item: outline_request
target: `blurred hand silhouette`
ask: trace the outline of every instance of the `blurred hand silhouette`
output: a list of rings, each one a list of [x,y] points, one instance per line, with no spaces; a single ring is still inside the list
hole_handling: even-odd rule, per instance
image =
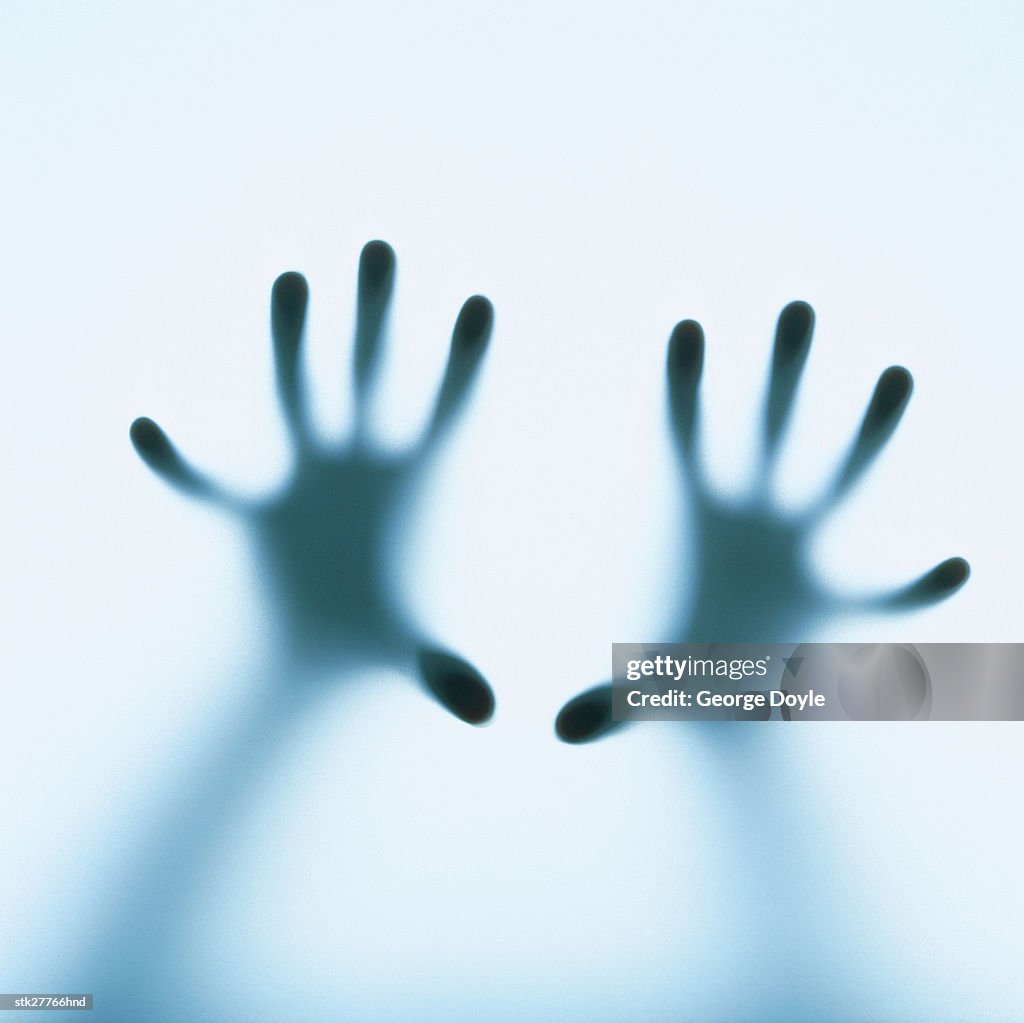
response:
[[[299,273],[284,273],[272,286],[271,322],[277,389],[294,456],[293,470],[282,491],[264,500],[244,501],[233,497],[185,461],[157,423],[141,417],[131,425],[131,441],[146,464],[170,484],[189,495],[209,501],[238,517],[252,536],[285,662],[297,669],[325,672],[355,665],[390,665],[417,673],[430,693],[460,719],[477,725],[488,721],[494,710],[494,695],[481,674],[467,662],[424,638],[391,590],[392,560],[389,548],[395,520],[408,513],[410,491],[467,398],[492,332],[493,310],[489,300],[478,295],[466,300],[455,323],[447,365],[431,417],[418,443],[408,452],[385,453],[373,448],[367,437],[369,397],[379,365],[395,274],[395,254],[385,242],[371,241],[362,250],[359,269],[353,369],[355,424],[352,440],[341,451],[327,448],[312,435],[299,360],[308,298],[307,282]]]
[[[672,634],[674,642],[792,642],[843,612],[908,608],[927,605],[948,597],[966,581],[970,569],[964,558],[949,558],[909,585],[868,598],[844,596],[827,588],[809,570],[809,551],[815,530],[852,489],[895,431],[912,391],[912,378],[907,370],[896,365],[885,370],[878,381],[855,440],[821,498],[799,514],[786,514],[772,504],[771,485],[779,448],[810,347],[815,315],[807,303],[796,301],[785,307],[778,320],[764,416],[760,467],[752,492],[742,500],[726,500],[709,488],[696,456],[699,410],[699,387],[704,358],[704,335],[699,323],[688,319],[675,326],[668,345],[667,374],[671,427],[691,509],[695,560],[691,612],[678,615]],[[577,743],[597,739],[623,724],[612,719],[611,684],[592,688],[569,701],[556,716],[556,732],[563,741]]]

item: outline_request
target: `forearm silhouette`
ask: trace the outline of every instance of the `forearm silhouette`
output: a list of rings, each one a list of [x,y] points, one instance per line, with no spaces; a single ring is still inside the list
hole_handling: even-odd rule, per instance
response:
[[[715,948],[729,951],[707,959],[703,971],[717,977],[716,1019],[754,1023],[820,1023],[825,1020],[875,1018],[880,978],[899,984],[900,964],[876,958],[877,937],[852,893],[870,890],[870,880],[853,877],[856,866],[836,860],[841,828],[832,822],[831,790],[817,804],[800,795],[813,768],[795,753],[799,726],[751,723],[691,722],[682,727],[693,752],[688,787],[701,793],[706,812],[689,824],[704,835],[713,857],[704,865],[710,876],[726,878],[729,896],[709,918],[687,921]],[[963,558],[950,558],[906,586],[870,597],[848,597],[830,590],[810,571],[809,550],[815,530],[860,479],[895,430],[910,396],[913,381],[905,368],[891,367],[881,374],[855,439],[820,498],[799,514],[786,514],[772,503],[774,467],[810,346],[815,315],[807,303],[793,302],[779,316],[763,417],[760,458],[753,488],[745,498],[728,500],[710,490],[697,454],[700,411],[699,388],[705,353],[703,329],[691,319],[677,324],[668,345],[667,376],[671,426],[684,487],[690,506],[694,572],[691,609],[670,615],[670,642],[799,642],[817,633],[838,615],[871,609],[882,611],[924,606],[946,598],[966,581],[970,568]],[[570,699],[556,717],[556,733],[563,741],[579,744],[602,738],[625,724],[612,718],[611,685],[605,683]]]
[[[725,499],[709,487],[697,455],[700,412],[700,385],[705,353],[704,331],[696,321],[684,320],[674,328],[668,345],[667,378],[671,428],[690,512],[694,559],[691,610],[672,615],[667,642],[798,642],[818,633],[824,625],[845,613],[906,609],[933,604],[953,594],[969,577],[969,564],[960,556],[945,560],[914,581],[895,590],[868,597],[846,596],[827,587],[811,571],[809,552],[816,530],[861,478],[895,431],[912,393],[912,375],[899,365],[886,369],[879,378],[858,433],[821,497],[801,512],[790,514],[775,507],[772,497],[774,468],[812,340],[815,313],[806,302],[788,304],[779,316],[763,417],[760,460],[754,484],[746,498]],[[623,724],[612,719],[611,683],[592,688],[569,701],[556,717],[556,732],[565,742],[578,743],[599,739]]]
[[[148,418],[136,419],[131,428],[132,443],[150,468],[183,492],[213,503],[236,516],[251,535],[282,663],[297,674],[320,676],[358,665],[391,665],[416,671],[430,693],[461,720],[476,724],[487,722],[494,710],[493,692],[473,666],[427,639],[405,613],[392,588],[393,565],[389,547],[396,518],[407,513],[412,489],[469,393],[492,330],[493,311],[489,300],[475,295],[461,309],[454,328],[448,362],[432,414],[419,442],[409,451],[394,455],[376,450],[366,432],[370,396],[379,365],[396,268],[391,247],[376,240],[365,245],[360,259],[353,370],[356,427],[349,444],[338,451],[324,447],[311,432],[299,360],[308,296],[306,280],[298,273],[285,273],[273,284],[271,322],[278,394],[295,459],[292,474],[280,492],[263,501],[241,502],[184,461],[161,428]]]
[[[277,492],[264,500],[242,501],[186,462],[157,423],[142,417],[131,425],[131,441],[146,464],[172,486],[233,516],[250,534],[275,635],[273,656],[215,740],[191,758],[177,787],[145,816],[154,822],[139,847],[115,867],[101,901],[101,917],[94,919],[75,968],[81,989],[96,992],[96,1019],[121,1023],[217,1019],[217,1012],[191,999],[180,963],[203,887],[237,821],[332,686],[354,672],[377,667],[398,668],[419,679],[428,693],[462,721],[483,725],[493,714],[495,697],[475,667],[424,636],[392,589],[391,529],[408,508],[421,475],[467,399],[492,333],[493,311],[489,300],[476,295],[465,302],[455,322],[448,360],[430,419],[413,449],[395,455],[376,450],[367,431],[369,400],[380,361],[395,273],[395,255],[388,245],[376,240],[363,247],[359,264],[353,371],[355,422],[352,440],[338,451],[323,446],[312,433],[299,363],[309,290],[302,275],[286,272],[273,284],[270,316],[277,389],[294,457],[290,476]]]

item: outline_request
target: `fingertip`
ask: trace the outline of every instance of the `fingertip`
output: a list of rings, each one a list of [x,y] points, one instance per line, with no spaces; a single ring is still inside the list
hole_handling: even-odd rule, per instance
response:
[[[454,339],[462,346],[476,346],[486,342],[493,327],[494,311],[492,303],[483,295],[474,295],[463,304],[457,319],[454,331]]]
[[[419,663],[422,676],[428,688],[441,704],[462,721],[477,726],[485,724],[493,717],[496,703],[492,689],[477,670],[461,658],[439,651],[425,650],[419,654]]]
[[[913,389],[913,377],[906,368],[896,365],[888,368],[882,373],[876,386],[874,403],[874,413],[881,418],[887,418],[903,408],[910,397]]]
[[[780,313],[776,331],[776,344],[774,353],[776,364],[786,364],[806,356],[813,332],[815,317],[813,308],[804,300],[796,300],[787,304]]]
[[[393,249],[389,244],[381,240],[372,240],[364,245],[360,255],[359,274],[360,283],[366,288],[372,291],[379,289],[389,281],[393,273],[396,263],[396,257]]]
[[[794,300],[784,305],[779,318],[789,325],[807,330],[813,327],[815,320],[815,313],[813,307],[804,300]]]
[[[612,715],[612,695],[610,686],[600,686],[581,694],[568,701],[562,708],[556,718],[555,725],[555,733],[561,741],[576,745],[598,740],[621,726],[623,722],[615,721]]]
[[[951,557],[938,564],[915,581],[883,602],[883,606],[911,608],[931,605],[949,597],[963,586],[969,578],[971,571],[969,563],[963,557]]]
[[[279,306],[292,308],[304,305],[308,297],[308,284],[304,276],[296,271],[286,271],[278,276],[272,287],[272,300]]]
[[[695,379],[700,376],[703,366],[705,346],[704,330],[696,320],[686,319],[677,324],[670,337],[667,359],[667,366],[670,376],[678,376],[685,379]]]
[[[913,389],[913,376],[904,366],[895,365],[887,368],[880,377],[879,385],[896,394],[907,394]]]
[[[171,441],[159,425],[147,417],[139,417],[130,426],[130,439],[137,453],[150,470],[177,487],[193,492],[198,492],[206,489],[206,485],[181,458]]]
[[[130,439],[137,452],[145,459],[159,454],[169,449],[169,441],[162,429],[151,419],[147,417],[138,417],[132,423],[130,429]]]
[[[961,556],[949,558],[938,565],[928,574],[927,579],[933,589],[938,592],[951,592],[966,583],[970,576],[971,570],[969,562]]]

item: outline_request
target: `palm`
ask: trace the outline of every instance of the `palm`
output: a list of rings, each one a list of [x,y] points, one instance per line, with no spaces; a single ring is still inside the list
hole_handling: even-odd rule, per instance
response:
[[[294,467],[284,488],[266,501],[238,501],[185,462],[156,423],[141,418],[132,425],[132,440],[142,458],[165,479],[185,492],[214,502],[239,517],[251,535],[281,652],[291,664],[319,672],[360,664],[393,665],[418,671],[429,690],[457,716],[479,724],[493,713],[493,694],[478,672],[466,662],[426,641],[393,589],[392,531],[406,513],[417,472],[425,465],[465,400],[489,338],[494,317],[489,301],[476,295],[465,303],[454,328],[449,360],[431,419],[419,443],[409,452],[397,455],[378,452],[366,438],[369,396],[379,361],[394,275],[394,252],[381,241],[364,246],[360,266],[354,362],[355,433],[344,450],[327,449],[313,437],[298,363],[309,291],[302,276],[290,272],[279,277],[272,292],[271,317],[278,391],[294,455]]]
[[[693,534],[700,539],[695,545],[694,584],[691,611],[676,626],[674,633],[694,642],[712,642],[719,637],[759,637],[790,635],[826,609],[825,594],[807,568],[808,533],[803,524],[754,499],[736,504],[704,492],[694,499]]]
[[[947,597],[966,580],[969,570],[963,558],[950,558],[899,590],[870,597],[849,597],[832,591],[811,572],[808,552],[816,529],[851,490],[895,430],[912,390],[911,375],[902,367],[890,367],[880,377],[857,436],[822,498],[799,514],[784,513],[775,506],[771,492],[772,473],[811,342],[814,314],[807,304],[795,301],[783,310],[778,323],[763,426],[761,469],[752,492],[740,501],[729,501],[709,489],[696,456],[699,418],[699,385],[704,359],[704,333],[696,321],[683,321],[674,329],[669,345],[667,372],[672,428],[692,514],[693,579],[688,609],[671,615],[672,642],[790,642],[839,613],[861,609],[921,606]],[[611,686],[602,685],[578,695],[563,707],[555,725],[560,738],[570,742],[590,741],[612,731],[619,723],[612,719]]]
[[[390,587],[385,556],[388,528],[407,480],[409,463],[384,461],[362,455],[317,455],[309,455],[297,468],[286,492],[253,511],[250,521],[269,587],[278,605],[275,616],[293,656],[304,659],[360,658],[390,660],[393,654],[403,655],[414,635]]]

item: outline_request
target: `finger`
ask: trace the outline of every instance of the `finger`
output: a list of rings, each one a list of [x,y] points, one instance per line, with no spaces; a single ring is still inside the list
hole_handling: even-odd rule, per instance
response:
[[[353,374],[357,431],[365,424],[369,394],[381,359],[386,318],[393,289],[396,259],[394,252],[387,243],[378,240],[366,243],[361,253],[359,266]]]
[[[493,306],[484,296],[476,295],[467,300],[460,311],[453,330],[448,360],[436,402],[424,435],[424,447],[435,444],[455,419],[467,399],[492,333],[494,318]]]
[[[273,285],[271,300],[271,327],[278,394],[285,420],[292,438],[301,442],[307,438],[307,429],[304,390],[299,369],[299,359],[308,300],[308,286],[304,276],[295,272],[288,272],[279,276]]]
[[[780,441],[790,417],[796,392],[811,346],[815,317],[812,307],[804,301],[795,301],[788,304],[781,312],[777,323],[768,392],[765,410],[764,445],[765,462],[770,462],[776,455]]]
[[[904,367],[894,366],[885,370],[879,378],[856,439],[838,474],[827,499],[828,503],[835,503],[848,493],[878,455],[894,432],[907,406],[913,387],[912,376]]]
[[[560,740],[571,744],[581,744],[599,739],[622,727],[626,722],[613,720],[612,685],[606,684],[591,689],[571,699],[562,707],[555,721],[555,731]]]
[[[422,678],[428,689],[439,702],[458,718],[470,724],[479,725],[485,724],[493,715],[495,707],[495,698],[492,690],[480,673],[465,660],[441,650],[425,648],[419,652],[418,662]]]
[[[666,363],[670,415],[672,431],[684,464],[688,467],[693,463],[699,408],[699,388],[704,362],[705,341],[702,327],[695,320],[685,320],[677,324],[670,337]]]
[[[952,557],[940,563],[915,581],[892,592],[878,596],[866,602],[869,606],[880,610],[887,609],[907,609],[924,607],[940,602],[953,594],[965,584],[970,575],[970,564],[962,557]]]
[[[130,438],[136,451],[149,468],[171,485],[189,495],[220,500],[223,496],[217,487],[185,461],[160,427],[149,418],[140,417],[133,422],[130,429]]]

